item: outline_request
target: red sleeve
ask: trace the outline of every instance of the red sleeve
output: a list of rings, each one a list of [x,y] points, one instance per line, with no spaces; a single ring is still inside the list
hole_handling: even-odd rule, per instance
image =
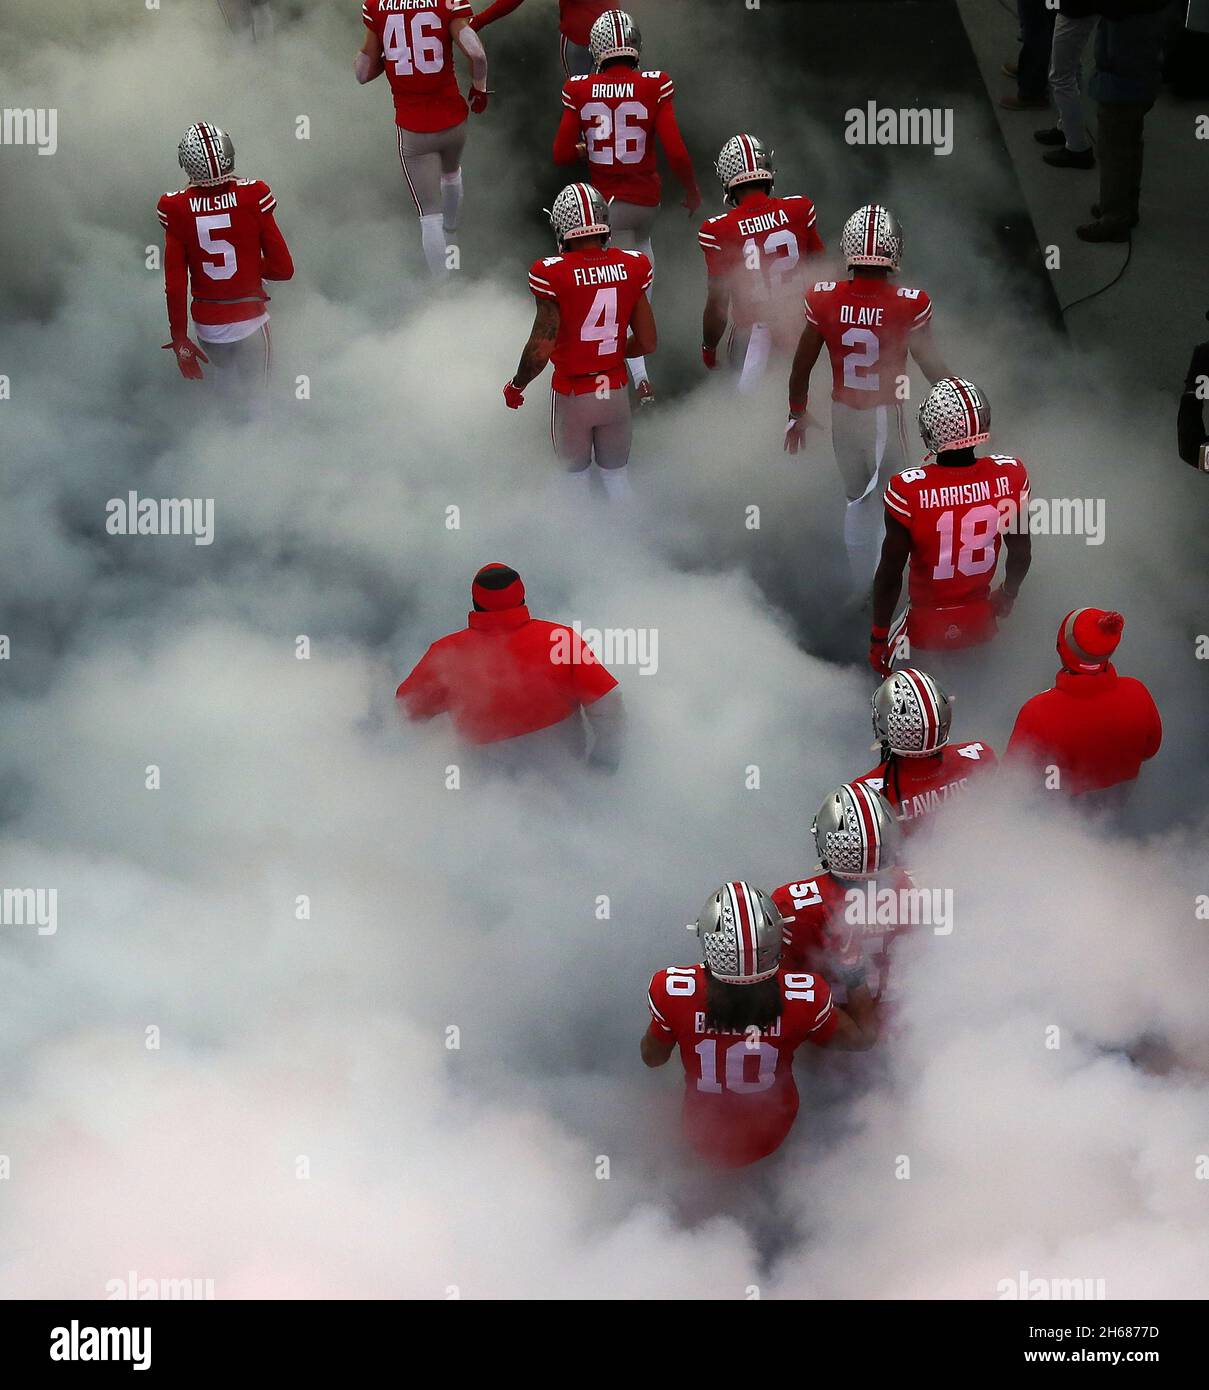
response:
[[[666,970],[660,970],[655,973],[651,980],[648,991],[648,1003],[651,1015],[651,1023],[648,1031],[653,1036],[665,1041],[674,1036],[674,1030],[671,1024],[666,992]]]
[[[1005,764],[1033,761],[1043,741],[1037,716],[1044,698],[1043,694],[1033,697],[1024,704],[1018,714],[1003,759]]]
[[[263,279],[282,281],[291,279],[294,274],[294,265],[288,247],[271,211],[261,213],[261,274]]]
[[[568,667],[576,696],[582,705],[590,705],[616,687],[618,682],[600,662],[591,648],[573,629],[567,629],[572,641],[575,658]]]
[[[171,339],[175,341],[188,337],[187,299],[188,289],[188,268],[186,250],[178,236],[169,227],[165,232],[165,255],[164,259],[165,291]]]
[[[576,147],[580,137],[581,129],[577,111],[568,108],[563,110],[561,120],[555,138],[553,150],[553,162],[558,165],[569,165],[575,163],[579,157]]]
[[[680,133],[672,101],[666,100],[658,106],[655,123],[655,130],[675,176],[686,192],[698,193],[697,183],[690,156]]]
[[[437,664],[434,658],[435,644],[427,652],[411,673],[397,688],[396,699],[402,702],[409,718],[417,720],[430,719],[448,709],[448,692],[436,669]]]
[[[545,265],[544,261],[539,260],[533,264],[529,272],[529,286],[532,293],[539,298],[558,300],[558,293],[556,284],[553,278],[553,271],[554,267]]]
[[[913,493],[910,487],[903,483],[901,473],[892,477],[885,490],[884,499],[885,510],[910,529],[913,512]]]
[[[838,1018],[832,994],[829,985],[823,977],[816,974],[814,978],[814,986],[816,1013],[813,1025],[809,1026],[805,1036],[807,1041],[821,1047],[827,1046],[838,1028]]]
[[[821,255],[825,252],[825,246],[817,228],[817,213],[812,202],[807,215],[806,242],[806,256]]]
[[[495,0],[486,9],[478,13],[472,21],[472,26],[476,31],[505,16],[515,11],[524,0]]]

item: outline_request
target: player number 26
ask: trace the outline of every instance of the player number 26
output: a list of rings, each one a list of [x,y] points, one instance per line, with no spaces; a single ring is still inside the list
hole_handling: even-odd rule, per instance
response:
[[[582,108],[581,119],[592,121],[592,127],[586,134],[589,161],[596,165],[639,164],[644,159],[647,147],[647,136],[644,124],[649,115],[647,108],[642,102],[628,101],[619,103],[615,112],[602,102],[590,102]]]

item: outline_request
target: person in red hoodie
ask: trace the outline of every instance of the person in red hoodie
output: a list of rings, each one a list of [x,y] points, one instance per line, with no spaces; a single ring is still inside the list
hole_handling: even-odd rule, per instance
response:
[[[1025,765],[1040,771],[1046,787],[1078,797],[1135,781],[1142,763],[1157,754],[1163,734],[1159,712],[1148,690],[1140,680],[1119,676],[1109,660],[1118,645],[1125,622],[1120,613],[1083,607],[1069,612],[1060,625],[1056,647],[1062,663],[1054,687],[1028,699],[1018,714],[1004,757],[1004,765]]]
[[[493,562],[478,571],[472,585],[473,610],[468,614],[468,627],[435,641],[395,694],[400,707],[411,720],[426,720],[448,712],[459,735],[473,745],[493,744],[558,729],[549,741],[568,746],[597,766],[613,770],[619,763],[625,713],[617,683],[576,631],[563,625],[531,618],[522,581],[514,568]],[[592,731],[591,748],[586,747],[584,721]]]

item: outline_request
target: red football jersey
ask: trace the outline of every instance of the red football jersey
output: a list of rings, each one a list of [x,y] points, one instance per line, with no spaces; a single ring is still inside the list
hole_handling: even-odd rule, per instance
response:
[[[937,461],[899,473],[890,480],[885,495],[886,512],[907,527],[911,537],[907,631],[910,643],[927,649],[973,645],[989,639],[997,629],[989,598],[1002,544],[1002,531],[1016,519],[1028,514],[1029,478],[1022,461],[1008,455],[981,456],[970,466],[945,465]]]
[[[657,165],[656,123],[662,106],[674,100],[674,84],[666,72],[640,72],[623,65],[614,65],[605,72],[568,78],[562,90],[563,106],[577,124],[586,147],[590,182],[607,198],[649,207],[660,203],[661,181]]]
[[[568,394],[584,394],[597,389],[601,377],[607,377],[610,388],[619,389],[626,383],[625,350],[629,326],[636,304],[652,283],[651,261],[642,253],[614,248],[591,248],[570,251],[535,262],[529,273],[529,286],[536,297],[557,300],[561,322],[552,355],[554,367],[553,389]]]
[[[777,345],[785,349],[796,343],[799,323],[798,304],[807,275],[807,258],[823,253],[825,247],[816,228],[816,212],[811,199],[798,195],[780,197],[759,192],[748,194],[739,206],[704,222],[698,236],[710,278],[724,280],[730,295],[732,323],[741,331],[761,322],[772,328]]]
[[[362,15],[365,25],[381,39],[386,74],[394,97],[396,125],[414,132],[437,132],[459,124],[467,118],[469,108],[460,91],[454,63],[450,24],[459,17],[470,21],[474,13],[469,0],[364,0]]]
[[[829,987],[821,975],[783,970],[778,974],[783,1010],[776,1024],[760,1033],[712,1033],[705,1028],[706,976],[703,964],[687,967],[669,967],[655,973],[650,984],[651,1035],[678,1043],[685,1074],[683,1121],[686,1138],[702,1157],[719,1166],[736,1167],[753,1163],[773,1152],[787,1136],[798,1111],[799,1098],[792,1071],[793,1054],[804,1041],[825,1047],[839,1026]]]
[[[980,741],[947,745],[934,755],[923,757],[894,757],[854,780],[868,784],[884,795],[896,812],[904,833],[909,836],[930,816],[952,800],[960,797],[968,790],[970,780],[997,767],[997,757],[989,745]]]
[[[262,316],[269,298],[264,288],[264,279],[289,279],[293,273],[292,259],[272,214],[277,202],[267,184],[260,180],[234,178],[212,187],[188,187],[162,195],[156,210],[166,238],[165,275],[173,334],[184,331],[185,267],[192,290],[191,316],[196,324],[211,325],[237,323]]]
[[[927,324],[933,312],[928,294],[920,289],[900,287],[881,277],[855,276],[844,282],[817,282],[805,295],[805,319],[819,330],[827,346],[833,373],[832,399],[858,409],[897,403],[898,379],[906,375],[910,334]]]

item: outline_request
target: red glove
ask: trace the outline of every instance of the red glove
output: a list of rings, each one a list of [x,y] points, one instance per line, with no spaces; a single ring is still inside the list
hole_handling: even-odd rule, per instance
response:
[[[687,209],[688,216],[692,216],[702,204],[702,196],[698,188],[694,187],[687,190],[681,204]]]
[[[489,92],[485,89],[481,90],[472,86],[469,91],[467,97],[471,111],[476,114],[482,114],[488,107]]]
[[[707,370],[714,370],[717,366],[717,349],[702,345],[701,351],[703,363]]]
[[[1007,594],[1005,587],[1001,586],[991,593],[991,603],[995,616],[1000,619],[1006,619],[1010,614],[1013,608],[1016,596]]]
[[[506,405],[511,409],[519,409],[524,402],[523,392],[510,380],[503,389],[503,393]]]
[[[891,674],[891,661],[892,655],[888,640],[890,630],[873,628],[870,635],[869,664],[878,675],[884,678]]]
[[[179,339],[173,339],[170,343],[162,345],[162,348],[173,350],[180,371],[183,377],[190,380],[203,380],[203,373],[199,363],[209,363],[209,359],[200,348],[187,337]]]

